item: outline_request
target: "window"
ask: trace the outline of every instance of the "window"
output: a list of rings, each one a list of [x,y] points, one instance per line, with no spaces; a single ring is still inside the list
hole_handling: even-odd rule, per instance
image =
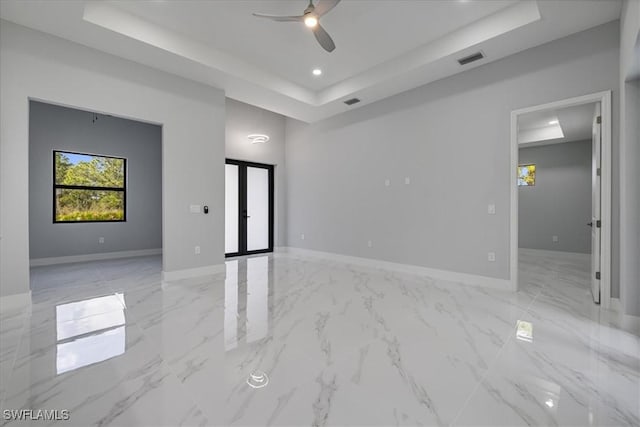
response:
[[[519,165],[518,168],[518,179],[517,177],[518,186],[535,186],[536,164],[527,164],[525,165]]]
[[[121,222],[126,220],[126,159],[107,156],[58,151],[53,151],[53,168],[54,172],[53,183],[53,223],[94,222]]]

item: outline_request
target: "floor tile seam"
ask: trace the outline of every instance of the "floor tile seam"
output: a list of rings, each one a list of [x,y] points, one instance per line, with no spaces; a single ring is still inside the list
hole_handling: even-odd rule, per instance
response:
[[[454,426],[474,396],[478,391],[480,387],[490,374],[492,374],[504,350],[510,342],[514,340],[513,336],[513,332],[511,329],[502,346],[496,354],[492,361],[490,366],[485,371],[479,381],[475,385],[472,390],[468,395],[454,419],[450,424],[450,426]],[[527,306],[528,307],[520,309],[520,314],[526,314],[542,292],[542,287]]]

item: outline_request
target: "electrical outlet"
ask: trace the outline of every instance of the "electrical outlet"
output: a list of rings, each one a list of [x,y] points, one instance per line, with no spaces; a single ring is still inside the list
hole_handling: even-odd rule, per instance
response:
[[[196,255],[199,255],[201,253],[201,249],[200,246],[195,246],[194,251]]]
[[[301,240],[305,240],[305,234],[301,234],[301,238],[300,236]]]
[[[493,215],[496,213],[496,209],[495,204],[489,204],[488,207],[488,214]]]
[[[104,244],[105,240],[104,237],[99,237],[98,242],[100,244]]]
[[[559,237],[557,235],[553,235],[552,238],[552,242],[557,243],[559,242]]]
[[[489,262],[495,262],[496,260],[496,256],[495,252],[488,252],[488,254],[487,258]]]
[[[373,245],[372,246],[372,241],[370,240],[368,240],[367,244],[370,249]]]

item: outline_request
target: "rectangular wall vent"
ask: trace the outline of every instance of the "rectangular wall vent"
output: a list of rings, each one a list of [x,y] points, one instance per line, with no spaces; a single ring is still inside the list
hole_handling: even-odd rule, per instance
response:
[[[482,52],[478,52],[471,55],[458,59],[458,61],[460,65],[465,65],[474,62],[483,58],[484,58],[484,56]]]
[[[350,106],[359,102],[361,101],[357,98],[353,98],[345,101],[344,102],[345,104]]]

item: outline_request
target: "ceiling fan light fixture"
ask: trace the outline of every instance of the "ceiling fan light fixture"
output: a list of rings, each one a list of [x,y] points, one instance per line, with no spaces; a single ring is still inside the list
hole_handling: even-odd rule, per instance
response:
[[[247,137],[252,144],[265,143],[269,141],[270,139],[269,135],[263,134],[249,134]]]
[[[302,15],[289,16],[275,15],[271,15],[259,13],[253,13],[254,16],[278,22],[303,22],[307,28],[311,29],[314,36],[322,48],[328,52],[333,52],[336,47],[334,42],[331,37],[319,22],[319,19],[325,15],[335,7],[342,0],[318,0],[314,6],[313,0],[309,0],[307,8],[303,11]]]
[[[316,16],[314,15],[308,14],[310,15],[305,16],[304,21],[305,25],[310,28],[313,28],[317,26],[318,24],[318,20]]]

